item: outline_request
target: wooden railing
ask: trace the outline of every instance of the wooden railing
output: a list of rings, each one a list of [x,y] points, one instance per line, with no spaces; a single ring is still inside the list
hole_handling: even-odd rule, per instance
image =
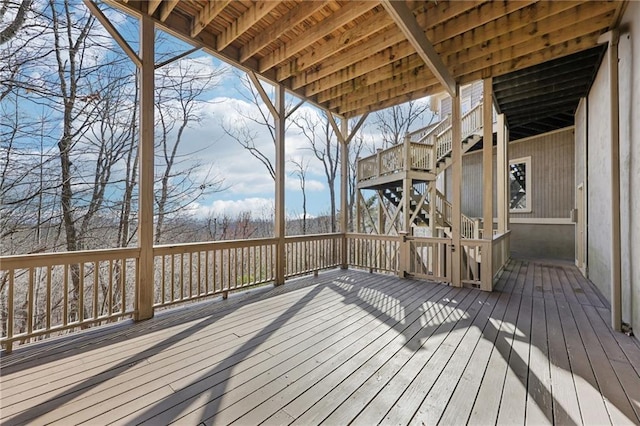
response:
[[[11,351],[13,343],[17,341],[26,342],[60,334],[67,330],[87,327],[99,323],[111,322],[124,317],[131,317],[136,311],[136,299],[135,284],[137,280],[139,249],[135,248],[9,256],[0,258],[0,288],[1,334],[0,341],[7,351]]]
[[[134,316],[137,310],[136,285],[138,281],[140,249],[135,248],[0,257],[0,315],[2,333],[0,342],[8,353],[15,342],[26,342],[60,334],[72,329],[85,328]],[[155,309],[218,295],[226,296],[229,292],[275,281],[278,238],[212,242],[158,246],[154,247],[155,277]],[[348,233],[289,237],[284,239],[285,259],[285,276],[291,277],[345,265],[380,272],[413,276],[451,283],[451,263],[453,248],[449,238],[422,238]],[[491,290],[493,281],[509,259],[509,232],[489,240],[462,240],[460,249],[465,251],[463,281],[479,284],[483,290]]]
[[[481,102],[461,117],[461,136],[463,141],[472,135],[478,133],[482,128],[483,124],[482,103]],[[452,126],[449,126],[438,134],[435,140],[434,144],[436,148],[436,163],[440,162],[446,157],[451,154],[453,146],[452,133]]]
[[[408,247],[406,248],[408,252],[406,256],[408,263],[406,267],[407,272],[411,275],[420,278],[424,278],[436,281],[447,282],[451,282],[451,239],[447,238],[425,238],[411,237],[407,239]]]
[[[273,281],[275,277],[275,247],[278,239],[267,238],[262,239],[224,241],[158,246],[154,247],[155,273],[155,307],[168,306],[177,303],[196,300],[215,295],[227,295],[229,291],[245,288]]]
[[[442,216],[445,222],[450,225],[453,223],[452,205],[440,191],[436,191],[436,209]],[[463,214],[461,214],[461,234],[462,238],[469,239],[478,238],[478,225],[477,220],[470,218]]]
[[[364,181],[370,179],[384,176],[406,170],[415,170],[435,172],[439,162],[451,154],[453,146],[452,134],[451,117],[447,117],[436,125],[432,126],[407,134],[403,143],[381,150],[370,156],[362,159],[358,159],[357,172],[358,181]],[[462,116],[461,123],[462,141],[470,136],[479,132],[482,128],[482,104],[479,104]],[[405,161],[409,154],[409,164]]]
[[[347,261],[348,265],[373,271],[398,273],[401,267],[400,260],[400,247],[402,238],[398,236],[379,235],[367,234],[347,234]]]
[[[502,271],[504,267],[508,262],[510,258],[510,231],[508,231],[500,235],[494,235],[492,242],[492,278],[497,278]]]
[[[285,240],[285,265],[286,263],[285,277],[290,278],[296,276],[312,273],[316,273],[320,270],[334,268],[340,266],[342,257],[341,248],[342,234],[322,234],[320,235],[311,235],[288,237]]]

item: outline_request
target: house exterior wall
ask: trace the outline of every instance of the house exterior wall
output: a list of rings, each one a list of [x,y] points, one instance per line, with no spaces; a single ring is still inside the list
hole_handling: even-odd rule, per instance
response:
[[[622,309],[623,321],[630,323],[636,332],[636,336],[640,336],[640,262],[640,196],[640,79],[640,2],[630,2],[622,21],[619,45],[620,141],[621,202],[622,288]]]
[[[587,165],[587,180],[588,184],[586,189],[588,210],[587,251],[588,276],[599,289],[604,296],[610,301],[611,253],[611,159],[610,155],[611,137],[610,108],[609,77],[609,62],[606,54],[587,98],[588,107],[587,128],[588,139],[586,149]]]
[[[509,160],[530,157],[530,177],[531,211],[526,213],[510,212],[511,248],[514,256],[527,257],[545,257],[572,260],[575,252],[574,225],[571,220],[571,211],[574,207],[574,128],[568,128],[509,143]],[[462,180],[463,184],[462,197],[462,212],[469,217],[478,218],[482,217],[482,151],[463,155]],[[446,194],[449,199],[451,195],[451,169],[446,169]],[[496,174],[494,173],[493,189],[494,193],[494,218],[497,210],[496,183]],[[496,156],[494,147],[494,170],[496,166]]]
[[[622,275],[622,321],[631,324],[637,336],[640,329],[640,233],[640,104],[640,17],[640,2],[629,2],[621,23],[618,57],[619,76],[618,85],[619,90],[620,172],[621,269]],[[611,301],[611,219],[612,211],[610,157],[611,142],[610,109],[611,101],[608,57],[605,56],[588,96],[576,112],[576,124],[586,122],[584,131],[576,132],[576,182],[585,181],[587,222],[586,233],[586,274],[607,299]]]

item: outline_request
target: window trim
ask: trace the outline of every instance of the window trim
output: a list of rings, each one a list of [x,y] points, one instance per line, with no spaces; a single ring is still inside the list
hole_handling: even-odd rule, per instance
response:
[[[531,155],[526,157],[516,158],[509,161],[509,182],[511,182],[511,164],[525,163],[525,184],[526,188],[525,195],[525,202],[526,208],[521,208],[513,209],[509,208],[510,213],[532,213],[532,206],[531,202],[532,198],[531,193]],[[509,189],[509,202],[510,204],[511,193]]]

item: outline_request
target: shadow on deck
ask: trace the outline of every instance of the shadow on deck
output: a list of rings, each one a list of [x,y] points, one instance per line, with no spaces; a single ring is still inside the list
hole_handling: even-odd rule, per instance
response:
[[[2,359],[2,411],[0,421],[4,424],[82,423],[217,424],[319,424],[495,423],[622,424],[640,422],[640,347],[635,339],[613,332],[608,325],[610,312],[592,286],[573,266],[539,261],[511,261],[493,293],[350,270],[336,270],[288,282],[285,286],[260,289],[222,301],[206,302],[159,313],[153,319],[138,323],[127,322],[20,348]]]

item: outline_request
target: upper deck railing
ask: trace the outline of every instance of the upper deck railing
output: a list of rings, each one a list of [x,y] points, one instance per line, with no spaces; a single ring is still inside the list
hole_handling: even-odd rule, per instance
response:
[[[449,115],[439,123],[408,134],[403,143],[384,149],[378,150],[375,154],[358,160],[357,169],[357,177],[359,182],[391,175],[399,172],[411,170],[437,173],[438,164],[451,154],[453,147],[451,117]],[[461,121],[462,141],[475,134],[480,134],[483,125],[482,102],[463,115]]]

